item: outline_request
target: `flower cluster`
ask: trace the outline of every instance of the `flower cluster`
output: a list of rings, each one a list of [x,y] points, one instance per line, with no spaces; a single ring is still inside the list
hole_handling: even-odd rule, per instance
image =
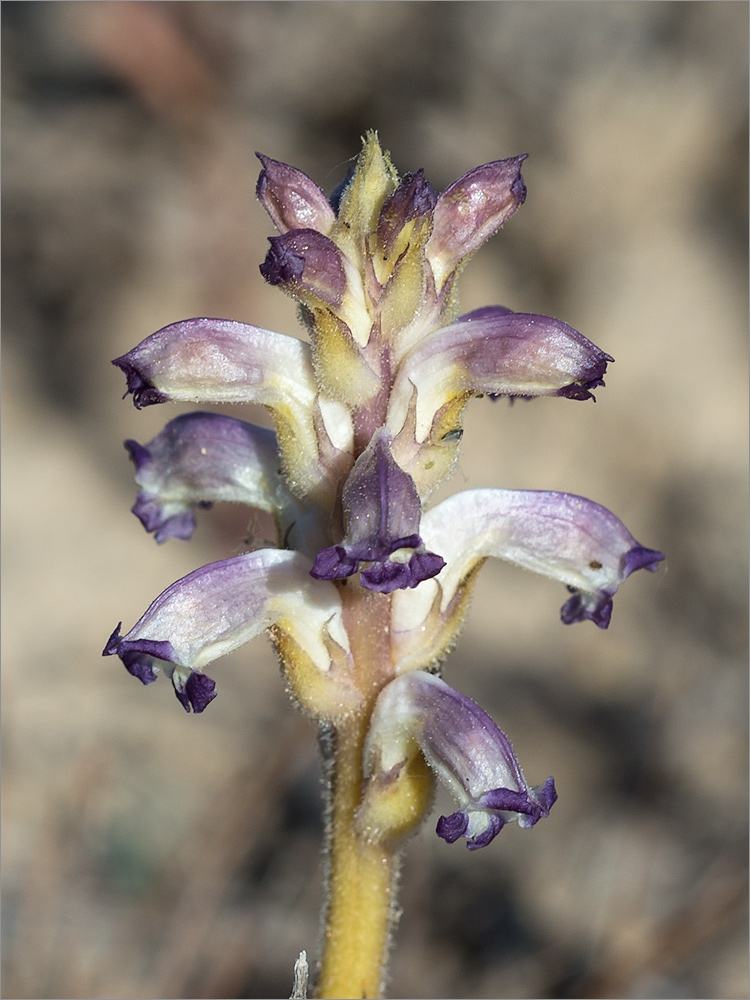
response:
[[[477,395],[590,399],[612,359],[575,330],[554,318],[492,306],[457,316],[456,278],[468,258],[524,203],[523,156],[488,163],[469,172],[438,195],[419,170],[400,179],[374,134],[368,134],[355,168],[330,201],[305,173],[263,155],[257,194],[277,230],[260,273],[295,299],[310,342],[238,322],[203,318],[181,321],[156,332],[114,363],[123,371],[136,408],[168,401],[261,403],[274,419],[275,433],[225,415],[199,412],[177,417],[147,445],[127,441],[139,490],[133,511],[158,542],[192,535],[196,509],[231,500],[271,514],[277,543],[202,567],[169,587],[124,636],[117,627],[103,653],[116,655],[146,685],[165,672],[187,711],[202,712],[215,696],[215,684],[203,671],[214,660],[269,629],[295,701],[329,727],[358,712],[368,719],[362,767],[368,782],[359,816],[370,836],[388,836],[376,799],[394,787],[416,753],[450,787],[460,804],[459,811],[440,820],[437,833],[449,842],[465,836],[470,848],[485,846],[511,818],[527,828],[547,814],[556,797],[553,780],[533,789],[526,783],[508,740],[482,710],[435,675],[456,635],[478,570],[492,556],[560,581],[571,592],[560,613],[564,623],[589,620],[606,629],[617,587],[637,568],[655,569],[663,555],[640,545],[612,513],[587,499],[565,493],[492,489],[468,490],[430,507],[427,500],[455,464],[466,403]]]

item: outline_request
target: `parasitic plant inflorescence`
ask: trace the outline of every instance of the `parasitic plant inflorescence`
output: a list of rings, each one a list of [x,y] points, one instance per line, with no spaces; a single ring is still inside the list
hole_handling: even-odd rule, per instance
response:
[[[273,417],[275,432],[222,414],[199,412],[174,418],[148,445],[127,441],[139,489],[133,511],[158,542],[192,536],[196,509],[231,500],[265,512],[275,521],[276,544],[202,566],[165,590],[124,635],[118,625],[104,648],[146,685],[166,673],[184,709],[200,714],[217,694],[206,667],[263,631],[271,635],[292,697],[319,725],[328,778],[327,893],[324,946],[317,989],[320,997],[375,997],[382,988],[400,851],[430,808],[435,777],[455,796],[458,810],[438,820],[437,834],[449,843],[464,837],[470,850],[484,847],[513,819],[526,829],[548,814],[557,797],[553,779],[530,787],[507,738],[483,710],[440,678],[442,662],[457,636],[478,569],[491,556],[558,580],[570,592],[560,614],[564,624],[587,620],[607,628],[617,587],[636,569],[655,570],[663,555],[640,545],[612,512],[582,497],[558,492],[491,489],[466,490],[429,507],[429,498],[456,464],[465,405],[473,396],[592,398],[612,358],[560,320],[492,305],[458,316],[456,280],[465,262],[526,200],[520,156],[484,164],[437,193],[420,170],[400,178],[372,132],[349,176],[330,199],[301,171],[264,155],[256,193],[278,231],[260,268],[264,279],[296,298],[309,342],[230,320],[201,318],[170,324],[116,360],[137,408],[167,401],[260,403]]]

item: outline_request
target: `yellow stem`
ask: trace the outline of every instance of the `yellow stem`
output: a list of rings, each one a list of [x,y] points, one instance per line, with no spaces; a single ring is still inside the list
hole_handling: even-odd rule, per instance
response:
[[[393,916],[398,863],[398,856],[386,845],[369,843],[355,833],[355,812],[360,803],[362,788],[362,748],[368,720],[366,714],[337,725],[331,770],[328,858],[328,900],[324,947],[317,996],[323,1000],[365,1000],[380,996]]]

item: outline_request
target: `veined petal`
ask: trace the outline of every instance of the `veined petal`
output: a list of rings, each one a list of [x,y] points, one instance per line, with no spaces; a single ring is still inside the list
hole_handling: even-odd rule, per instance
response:
[[[276,422],[280,450],[291,488],[299,495],[331,492],[336,486],[325,483],[330,471],[320,464],[319,445],[314,424],[314,413],[318,394],[309,345],[297,339],[257,327],[229,320],[197,318],[176,323],[157,331],[127,354],[112,361],[125,373],[128,389],[137,408],[170,400],[200,402],[237,402],[262,404],[270,410]]]
[[[102,655],[117,654],[130,672],[146,683],[153,681],[160,670],[165,670],[171,677],[178,695],[184,693],[193,673],[201,674],[207,664],[239,647],[272,625],[282,622],[284,629],[322,673],[328,672],[331,663],[330,640],[348,652],[348,639],[342,623],[340,599],[335,587],[329,584],[313,582],[309,575],[310,562],[299,553],[286,550],[264,549],[206,565],[173,584],[158,597],[127,635],[120,636],[120,626],[113,632]]]
[[[527,192],[519,169],[528,154],[485,164],[469,171],[451,185],[438,197],[433,216],[433,231],[427,246],[427,255],[434,273],[436,287],[439,293],[446,280],[468,256],[478,249],[524,202]]]
[[[280,485],[278,470],[280,461],[274,432],[234,418],[214,413],[191,413],[175,418],[145,447],[130,439],[124,443],[136,467],[135,482],[141,487],[133,511],[149,532],[154,532],[156,541],[161,543],[172,537],[188,539],[195,526],[194,508],[220,501],[240,502],[272,513],[277,511]]]
[[[257,403],[270,406],[289,405],[295,396],[301,396],[306,410],[311,408],[316,392],[308,345],[294,338],[239,322],[220,319],[196,318],[169,325],[148,337],[135,348],[112,362],[124,372],[127,380],[127,394],[131,394],[137,408],[168,400],[188,401]]]
[[[642,547],[613,513],[600,505],[579,496],[558,492],[479,489],[465,491],[448,498],[423,515],[421,529],[425,544],[443,553],[447,564],[437,581],[441,587],[441,614],[445,613],[472,569],[486,557],[496,557],[566,584],[574,594],[563,607],[561,615],[565,624],[589,619],[602,628],[608,627],[612,608],[612,598],[623,581],[638,568],[655,571],[664,557],[662,553]]]
[[[294,167],[256,152],[263,167],[257,183],[256,192],[258,198],[278,230],[283,233],[293,229],[313,229],[326,235],[335,221],[335,213],[323,191],[303,172]]]
[[[439,818],[436,833],[450,843],[464,835],[471,850],[486,846],[506,823],[517,820],[522,827],[529,828],[548,814],[557,797],[553,779],[549,778],[544,786],[530,787],[525,779],[510,742],[489,716],[473,701],[451,688],[440,678],[422,671],[411,671],[390,681],[379,695],[372,715],[363,755],[365,774],[370,783],[366,786],[363,811],[381,790],[397,780],[416,743],[430,766],[456,799],[461,808],[450,816]]]
[[[385,593],[404,588],[414,588],[421,582],[436,575],[444,565],[443,558],[425,550],[419,532],[421,502],[413,481],[394,461],[390,449],[390,434],[382,428],[373,437],[368,447],[357,460],[344,486],[342,498],[345,524],[345,536],[341,543],[322,550],[316,557],[311,573],[316,579],[334,580],[346,578],[360,571],[361,584],[368,589]]]
[[[417,391],[416,436],[419,443],[427,438],[437,413],[453,400],[478,393],[515,396],[559,395],[577,399],[591,398],[591,389],[601,385],[610,357],[568,325],[549,317],[511,312],[503,307],[484,307],[425,337],[404,358],[392,393],[388,424],[396,435],[404,423],[413,389]]]

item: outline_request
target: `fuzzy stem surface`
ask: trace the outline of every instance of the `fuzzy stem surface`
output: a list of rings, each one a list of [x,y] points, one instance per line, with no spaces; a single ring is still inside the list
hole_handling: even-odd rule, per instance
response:
[[[325,939],[317,995],[322,1000],[361,1000],[381,996],[385,963],[395,911],[395,897],[399,856],[386,845],[370,843],[355,833],[355,813],[360,803],[362,784],[362,751],[368,719],[358,715],[337,727],[330,774],[329,867]]]

